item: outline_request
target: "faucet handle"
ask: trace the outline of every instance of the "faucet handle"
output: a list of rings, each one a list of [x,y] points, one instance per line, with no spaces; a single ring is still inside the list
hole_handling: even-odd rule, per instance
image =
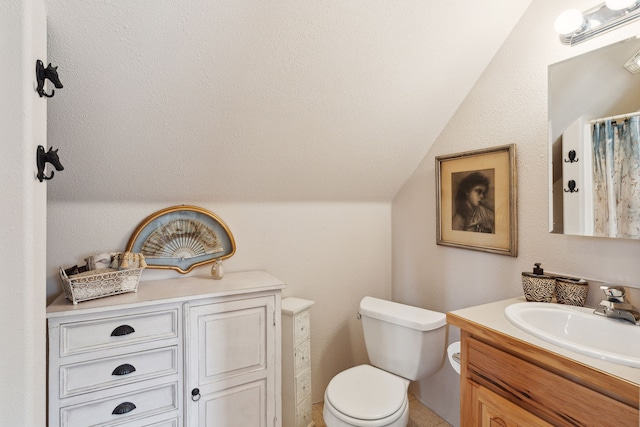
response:
[[[610,286],[604,285],[599,287],[602,289],[606,296],[609,302],[618,302],[623,303],[625,299],[625,292],[624,287],[620,286]]]

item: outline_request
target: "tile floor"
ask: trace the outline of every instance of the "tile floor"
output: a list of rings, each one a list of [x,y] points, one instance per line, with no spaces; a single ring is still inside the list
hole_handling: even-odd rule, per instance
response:
[[[451,425],[449,424],[428,408],[423,405],[414,395],[409,394],[409,403],[410,415],[407,427],[451,427]],[[323,403],[318,403],[313,405],[312,415],[315,426],[313,427],[326,427],[322,416],[323,408]]]

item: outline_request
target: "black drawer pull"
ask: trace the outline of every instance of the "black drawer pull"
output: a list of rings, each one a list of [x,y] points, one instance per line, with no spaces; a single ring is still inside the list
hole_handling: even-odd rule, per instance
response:
[[[114,369],[112,373],[112,375],[120,376],[123,375],[127,375],[136,371],[135,367],[133,365],[129,364],[123,364]]]
[[[122,336],[130,334],[135,332],[134,328],[128,325],[121,325],[113,330],[111,334],[111,336]]]
[[[137,408],[136,407],[133,403],[129,402],[124,402],[115,407],[112,413],[114,415],[122,415],[128,413],[133,410]]]

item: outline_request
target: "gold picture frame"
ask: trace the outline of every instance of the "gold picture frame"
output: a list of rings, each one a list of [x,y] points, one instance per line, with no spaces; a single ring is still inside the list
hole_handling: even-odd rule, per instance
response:
[[[215,214],[205,209],[195,206],[181,205],[166,208],[151,214],[140,223],[130,238],[126,250],[128,252],[143,253],[148,268],[165,269],[172,269],[184,274],[188,273],[196,267],[231,257],[236,250],[234,237],[225,223]]]
[[[437,244],[517,257],[516,170],[516,148],[515,144],[501,146],[436,157],[436,188]]]

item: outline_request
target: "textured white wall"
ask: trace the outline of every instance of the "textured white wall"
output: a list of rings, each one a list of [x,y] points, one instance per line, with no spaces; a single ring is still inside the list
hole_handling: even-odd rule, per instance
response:
[[[47,101],[38,97],[35,91],[35,59],[46,60],[46,19],[44,2],[39,0],[26,0],[3,4],[0,20],[0,138],[4,158],[0,174],[0,264],[2,295],[0,302],[0,328],[2,339],[0,373],[0,426],[45,426],[46,366],[45,304],[46,212],[46,184],[36,181],[35,157],[37,145],[47,145],[46,128]]]
[[[593,1],[564,0],[556,2],[534,0],[532,4],[413,175],[396,197],[392,208],[393,264],[393,299],[441,311],[447,311],[510,297],[522,295],[521,271],[530,271],[535,262],[541,262],[547,271],[640,287],[640,242],[628,240],[613,240],[548,234],[548,202],[547,65],[636,34],[640,29],[640,24],[635,24],[572,48],[561,45],[553,31],[553,21],[560,12],[573,6],[583,10],[593,7]],[[506,144],[517,143],[519,254],[516,258],[436,245],[435,178],[435,156]],[[455,426],[459,424],[459,378],[448,363],[437,374],[420,382],[415,388],[419,398]],[[459,331],[455,328],[449,328],[449,341],[458,341]]]
[[[189,201],[390,201],[419,162],[531,0],[503,0],[428,2],[417,0],[391,2],[384,0],[321,1],[191,0],[138,0],[82,1],[48,0],[49,55],[64,71],[65,92],[50,106],[49,139],[68,154],[68,165],[57,186],[50,187],[50,199],[82,202],[107,200],[156,202],[180,196]]]
[[[356,318],[360,298],[369,295],[390,299],[391,267],[391,233],[390,203],[222,203],[199,205],[214,212],[227,224],[234,236],[237,248],[235,255],[224,262],[225,272],[265,269],[287,283],[284,295],[310,299],[316,302],[312,310],[312,373],[314,402],[322,401],[324,390],[329,381],[337,372],[367,360],[360,323]],[[72,266],[90,254],[123,249],[136,226],[148,215],[162,208],[180,203],[166,205],[94,203],[50,203],[48,211],[48,292],[51,297],[61,291],[57,274],[58,266]],[[183,277],[179,273],[146,269],[142,279]],[[209,275],[210,265],[194,269],[192,274]]]

